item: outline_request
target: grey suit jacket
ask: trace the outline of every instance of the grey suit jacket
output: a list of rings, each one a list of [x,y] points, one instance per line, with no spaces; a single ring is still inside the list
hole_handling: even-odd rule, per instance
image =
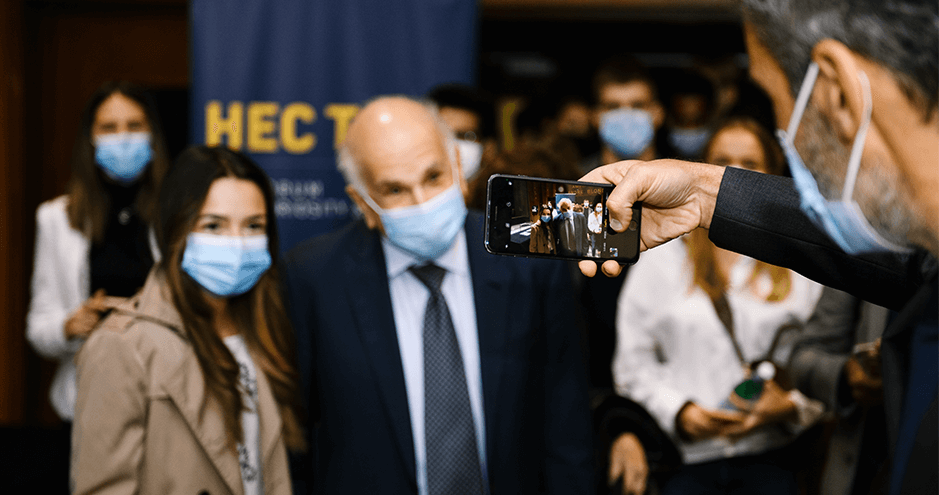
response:
[[[839,400],[839,386],[844,365],[851,355],[854,344],[873,341],[881,336],[887,323],[888,309],[858,299],[844,292],[826,286],[811,318],[807,323],[790,357],[789,370],[795,386],[808,396],[824,402],[829,410],[836,412],[839,419],[832,434],[822,480],[821,495],[842,495],[850,493],[856,475],[857,463],[866,421],[866,411],[853,405],[842,404]]]

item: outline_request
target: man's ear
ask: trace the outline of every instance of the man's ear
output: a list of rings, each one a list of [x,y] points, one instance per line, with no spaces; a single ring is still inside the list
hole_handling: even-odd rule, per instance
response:
[[[377,229],[381,230],[381,223],[379,215],[367,204],[356,189],[351,185],[346,185],[345,192],[356,205],[363,215],[368,228],[373,230]]]
[[[828,38],[819,42],[813,49],[812,60],[818,64],[820,70],[812,100],[828,121],[841,141],[849,146],[854,140],[864,116],[864,105],[863,88],[855,53],[839,42]]]

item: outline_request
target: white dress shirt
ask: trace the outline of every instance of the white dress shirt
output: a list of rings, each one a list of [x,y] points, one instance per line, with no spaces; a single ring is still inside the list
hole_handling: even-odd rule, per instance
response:
[[[776,427],[760,428],[736,442],[720,437],[687,443],[677,437],[675,423],[677,413],[686,402],[691,401],[706,409],[718,409],[721,403],[746,376],[728,333],[719,318],[709,297],[692,282],[692,268],[685,244],[680,238],[642,254],[640,261],[631,269],[619,299],[616,318],[617,342],[613,365],[614,382],[617,392],[642,404],[665,431],[674,437],[686,463],[694,464],[726,457],[755,454],[786,445],[792,438],[792,434],[808,426],[821,412],[820,405],[793,390],[791,398],[800,410],[800,422],[790,425],[790,433]],[[735,335],[746,361],[750,362],[764,357],[770,348],[777,329],[787,322],[805,322],[813,311],[821,292],[822,286],[790,271],[791,289],[786,299],[778,302],[765,302],[773,284],[765,275],[757,280],[757,295],[749,283],[756,260],[741,255],[731,269],[726,296],[733,315]],[[786,363],[795,334],[777,347],[773,357],[776,363]]]
[[[383,235],[382,240],[396,330],[405,380],[415,452],[419,495],[427,495],[426,453],[424,421],[423,325],[425,309],[429,298],[429,289],[408,269],[422,261],[392,244]],[[461,229],[450,249],[432,262],[447,271],[441,289],[451,316],[462,356],[483,476],[487,478],[481,372],[474,295],[468,260],[465,234]]]

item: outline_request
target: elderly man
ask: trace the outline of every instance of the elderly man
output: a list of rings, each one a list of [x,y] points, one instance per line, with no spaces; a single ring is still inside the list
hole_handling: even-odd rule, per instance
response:
[[[583,213],[576,212],[573,208],[571,200],[567,198],[563,198],[558,202],[559,214],[553,224],[558,245],[558,253],[565,256],[580,256],[586,254],[586,249],[589,244],[588,233],[586,218]]]
[[[590,424],[585,372],[570,297],[556,289],[570,284],[563,264],[488,255],[483,248],[483,217],[466,211],[462,192],[465,186],[452,136],[430,107],[402,97],[382,97],[370,103],[354,118],[340,152],[339,167],[347,181],[347,192],[364,216],[339,231],[303,243],[289,254],[285,274],[311,418],[315,433],[315,491],[322,493],[411,493],[415,494],[590,493],[592,480]]]
[[[935,0],[744,0],[745,31],[751,74],[771,95],[780,126],[788,126],[780,135],[795,180],[758,175],[735,169],[673,161],[615,163],[586,175],[583,180],[618,183],[608,202],[612,229],[621,230],[629,223],[632,203],[643,200],[642,249],[651,248],[699,227],[709,228],[709,237],[717,246],[793,269],[817,281],[900,312],[885,329],[881,346],[885,409],[892,462],[890,493],[936,493],[939,452],[937,428],[937,378],[939,362],[935,255],[939,255],[939,10]],[[602,267],[607,274],[617,274],[620,268],[609,262]],[[594,274],[597,265],[581,262],[585,274]]]

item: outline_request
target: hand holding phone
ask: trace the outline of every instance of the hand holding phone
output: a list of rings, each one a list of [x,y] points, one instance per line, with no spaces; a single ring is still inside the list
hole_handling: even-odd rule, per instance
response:
[[[542,257],[576,260],[612,260],[622,263],[634,263],[638,260],[641,216],[641,204],[635,205],[631,223],[624,232],[617,232],[610,228],[606,202],[613,185],[535,178],[510,175],[493,175],[488,181],[486,232],[486,248],[490,253],[515,256]]]

